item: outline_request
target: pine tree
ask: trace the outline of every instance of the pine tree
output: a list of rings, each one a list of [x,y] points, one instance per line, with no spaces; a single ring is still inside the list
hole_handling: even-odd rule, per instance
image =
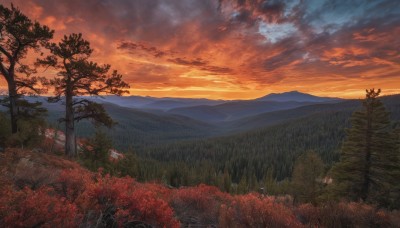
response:
[[[105,132],[98,128],[97,128],[94,136],[87,141],[83,147],[83,157],[82,155],[83,164],[91,170],[96,171],[101,167],[105,169],[105,172],[110,172],[111,163],[110,160],[110,155],[109,151],[112,149],[113,143],[109,136]]]
[[[223,178],[223,184],[224,188],[223,190],[229,193],[231,191],[231,187],[232,183],[231,178],[229,174],[229,172],[227,168],[224,169]]]
[[[390,194],[388,194],[398,180],[399,160],[399,156],[395,136],[390,125],[389,113],[386,110],[383,104],[378,98],[381,91],[372,89],[366,91],[366,97],[363,102],[362,109],[353,113],[351,120],[351,128],[347,130],[347,137],[343,144],[340,160],[332,169],[332,174],[334,182],[334,193],[339,196],[346,197],[352,200],[362,200],[368,202],[381,204],[383,206],[388,206]]]
[[[314,204],[317,202],[317,198],[320,194],[322,189],[321,176],[324,168],[324,164],[320,157],[315,152],[311,151],[304,154],[298,158],[296,162],[293,170],[292,179],[291,186],[292,184],[292,191],[294,198],[295,202],[310,202]]]
[[[129,175],[131,177],[135,178],[139,178],[140,174],[140,161],[136,154],[132,151],[127,151],[129,152],[125,153],[125,157],[116,163],[117,170],[120,172],[120,176],[125,176]]]
[[[14,135],[18,132],[18,126],[20,102],[22,96],[26,94],[39,94],[44,91],[40,84],[45,81],[46,78],[34,76],[36,69],[30,67],[22,61],[26,56],[29,50],[40,51],[42,46],[48,43],[53,36],[54,31],[30,19],[17,8],[12,5],[9,9],[0,4],[0,75],[2,75],[7,83],[8,89],[7,107],[9,108],[11,126],[11,130]]]
[[[65,144],[65,153],[70,156],[76,156],[75,127],[75,123],[84,119],[90,119],[105,126],[110,127],[113,123],[112,119],[106,113],[103,106],[87,99],[78,99],[75,97],[88,95],[93,96],[99,96],[103,94],[110,94],[121,95],[129,92],[124,88],[129,88],[129,85],[122,80],[122,76],[116,71],[109,73],[110,69],[110,65],[100,65],[89,60],[93,51],[88,41],[82,38],[82,34],[72,34],[63,38],[58,44],[52,43],[47,46],[52,54],[44,59],[39,60],[38,63],[47,67],[53,67],[59,71],[55,78],[50,81],[50,85],[54,87],[55,91],[55,96],[50,100],[55,102],[60,101],[64,96],[65,102],[65,118],[61,120],[65,121],[65,133],[66,137]]]

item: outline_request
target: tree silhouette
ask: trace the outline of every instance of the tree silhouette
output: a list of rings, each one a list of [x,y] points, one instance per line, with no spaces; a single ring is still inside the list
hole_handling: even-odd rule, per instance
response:
[[[43,91],[37,86],[44,78],[33,76],[37,71],[20,61],[26,57],[28,50],[40,51],[40,48],[48,42],[53,36],[54,31],[45,26],[40,25],[37,21],[33,21],[26,16],[18,9],[11,5],[11,8],[7,8],[0,4],[0,71],[8,85],[8,93],[7,106],[10,110],[11,130],[14,135],[18,130],[18,114],[19,100],[21,96],[27,93],[39,93]]]
[[[366,91],[366,97],[363,102],[363,109],[353,113],[351,120],[352,127],[347,130],[347,137],[343,145],[340,160],[333,168],[332,172],[335,185],[334,191],[340,196],[345,196],[353,200],[361,200],[374,203],[387,204],[389,199],[391,189],[398,180],[399,162],[399,157],[395,135],[390,125],[389,113],[386,110],[382,102],[377,98],[382,90],[376,90],[372,89]]]
[[[106,113],[103,106],[87,99],[75,97],[85,95],[98,96],[104,94],[110,94],[121,95],[128,92],[125,88],[130,87],[122,80],[122,76],[116,70],[109,74],[110,69],[110,65],[100,65],[89,60],[93,50],[90,46],[89,42],[83,39],[81,34],[73,34],[66,36],[57,44],[53,43],[47,46],[52,54],[44,59],[38,61],[41,65],[53,67],[59,71],[55,78],[50,81],[50,85],[54,87],[55,92],[55,96],[49,99],[49,101],[56,102],[65,97],[65,118],[61,120],[65,121],[65,132],[66,136],[65,149],[65,153],[70,156],[76,156],[75,127],[75,121],[80,121],[84,119],[90,119],[97,123],[110,127],[113,123],[112,119]]]

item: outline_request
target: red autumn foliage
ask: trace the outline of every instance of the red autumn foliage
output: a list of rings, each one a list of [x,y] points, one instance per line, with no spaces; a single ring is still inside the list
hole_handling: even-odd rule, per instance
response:
[[[223,227],[301,227],[302,225],[297,221],[293,212],[282,204],[276,203],[274,197],[265,197],[259,194],[252,193],[254,194],[249,194],[235,197],[231,203],[227,205],[225,204],[221,206],[221,211],[219,219],[219,224]]]
[[[182,188],[175,192],[172,200],[174,204],[184,204],[198,211],[210,212],[214,211],[218,209],[215,204],[221,203],[221,201],[225,201],[229,199],[230,195],[222,192],[216,187],[202,184],[196,187]]]
[[[2,192],[0,212],[1,218],[1,224],[5,227],[53,227],[57,226],[66,227],[73,227],[78,225],[80,220],[80,215],[76,206],[68,201],[64,198],[56,196],[51,188],[41,188],[35,191],[25,187],[23,190],[19,191],[8,190]]]
[[[102,214],[111,213],[110,209],[114,211],[110,215],[115,216],[116,220],[111,222],[122,225],[130,221],[143,221],[151,225],[166,227],[179,227],[179,223],[174,217],[174,212],[167,202],[158,197],[156,193],[147,189],[137,187],[139,186],[135,180],[129,177],[121,178],[112,177],[108,174],[103,176],[100,172],[95,175],[82,177],[77,181],[69,181],[65,179],[66,183],[69,183],[72,188],[74,193],[81,191],[79,197],[75,198],[78,205],[85,211],[93,210],[94,209]],[[85,185],[79,185],[81,180],[85,180]],[[73,171],[72,176],[75,175]]]
[[[81,169],[72,169],[70,170],[63,170],[60,174],[55,185],[55,188],[59,193],[62,197],[66,198],[70,201],[73,202],[85,192],[86,190],[87,185],[92,182],[93,176],[91,174]]]
[[[218,222],[219,209],[221,204],[230,200],[231,196],[226,193],[222,193],[218,188],[202,184],[196,187],[182,188],[174,191],[173,195],[171,199],[171,203],[183,225],[188,226],[191,224],[193,224],[206,227],[217,224]]]
[[[123,224],[129,221],[135,220],[144,221],[150,224],[153,224],[164,227],[179,227],[179,222],[173,218],[174,216],[174,212],[167,202],[157,197],[154,192],[149,191],[146,189],[140,189],[135,191],[131,194],[125,194],[119,198],[117,204],[120,209],[116,214],[120,224]]]
[[[204,185],[175,189],[170,189],[160,184],[152,183],[140,183],[129,177],[119,178],[103,174],[100,170],[97,174],[87,171],[74,162],[50,155],[18,151],[18,153],[10,153],[2,154],[0,158],[0,227],[122,227],[128,224],[146,224],[156,227],[296,227],[400,227],[399,212],[390,212],[362,203],[347,203],[343,202],[327,204],[316,207],[310,204],[296,206],[289,204],[290,200],[283,200],[278,197],[268,197],[255,193],[235,196],[221,192],[218,188]],[[29,167],[34,167],[31,173]]]

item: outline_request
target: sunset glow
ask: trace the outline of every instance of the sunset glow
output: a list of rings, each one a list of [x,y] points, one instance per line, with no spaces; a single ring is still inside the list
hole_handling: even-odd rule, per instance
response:
[[[95,51],[93,60],[102,63],[108,63],[124,75],[124,80],[129,82],[131,95],[138,95],[160,97],[200,97],[216,99],[250,99],[273,93],[296,90],[320,96],[359,98],[364,96],[366,88],[381,88],[384,94],[395,94],[400,92],[400,4],[394,0],[372,1],[287,0],[283,1],[207,0],[85,0],[56,1],[52,0],[0,0],[3,5],[10,6],[11,2],[29,17],[49,26],[56,31],[55,36],[56,41],[66,34],[75,33],[82,33],[85,39],[89,40]],[[43,73],[50,77],[52,72],[47,71]],[[0,81],[2,88],[5,88],[5,81]]]

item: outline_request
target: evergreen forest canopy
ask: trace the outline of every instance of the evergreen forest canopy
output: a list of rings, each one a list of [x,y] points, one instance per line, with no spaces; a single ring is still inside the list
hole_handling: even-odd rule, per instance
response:
[[[295,202],[316,204],[334,199],[343,198],[352,201],[361,201],[392,209],[400,206],[400,187],[398,182],[400,171],[399,127],[400,113],[400,102],[399,95],[379,97],[380,90],[367,90],[365,99],[361,102],[357,100],[339,100],[278,105],[272,110],[254,109],[264,101],[251,101],[244,103],[208,105],[205,110],[214,115],[225,115],[226,109],[236,113],[235,118],[209,122],[185,116],[181,109],[170,112],[163,110],[139,110],[106,103],[101,104],[88,97],[106,94],[123,95],[128,87],[120,73],[111,70],[111,65],[94,63],[91,59],[92,49],[81,33],[67,35],[58,43],[51,42],[54,31],[47,27],[31,20],[13,6],[9,8],[0,5],[0,71],[8,85],[8,95],[2,98],[2,103],[8,110],[0,114],[0,147],[20,147],[37,148],[45,139],[45,130],[49,127],[56,128],[62,122],[66,138],[63,151],[70,157],[76,159],[92,171],[101,168],[114,175],[129,175],[141,181],[155,180],[174,187],[202,184],[214,185],[227,192],[240,194],[255,191],[273,195],[292,194]],[[52,86],[56,92],[55,96],[48,99],[49,102],[60,102],[63,106],[38,101],[25,95],[43,93],[42,86]],[[50,56],[41,56],[33,66],[19,64],[26,56],[29,49],[37,52],[50,51]],[[125,152],[126,157],[117,163],[109,162],[108,151],[114,147]],[[36,77],[38,67],[51,67],[59,72],[51,79]],[[78,150],[75,133],[79,136],[91,137],[86,144],[91,146]],[[244,115],[240,105],[250,114]],[[328,183],[325,178],[332,179],[332,184]],[[104,133],[109,128],[111,133]],[[94,122],[95,126],[87,127]]]

